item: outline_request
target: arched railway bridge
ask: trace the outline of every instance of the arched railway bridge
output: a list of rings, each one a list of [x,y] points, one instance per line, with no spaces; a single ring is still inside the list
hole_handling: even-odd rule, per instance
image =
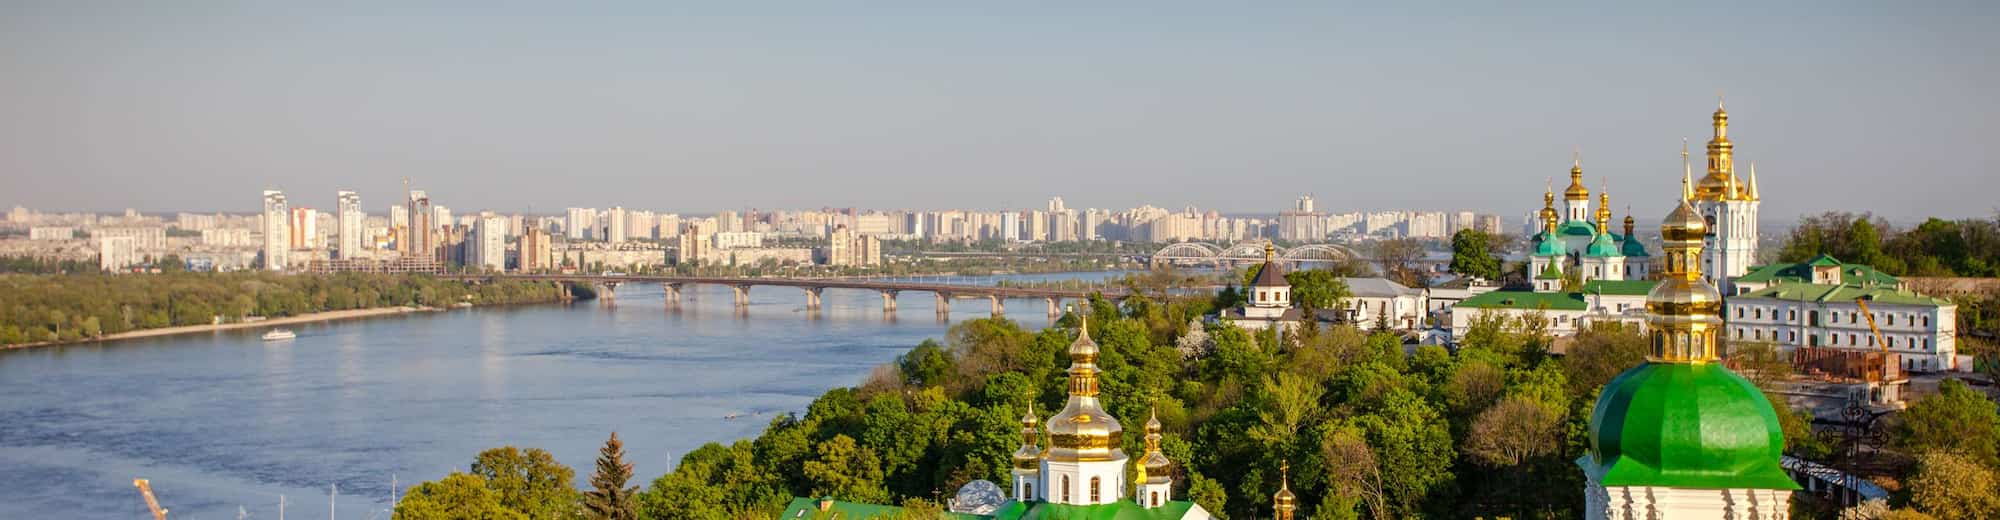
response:
[[[957,298],[988,299],[994,316],[1003,315],[1005,299],[1044,300],[1050,317],[1059,316],[1065,300],[1084,300],[1094,295],[1120,302],[1133,295],[1125,288],[1108,288],[1097,290],[1082,290],[957,284],[871,279],[833,278],[723,277],[565,274],[446,274],[438,278],[475,282],[496,279],[590,284],[599,289],[601,298],[612,299],[618,286],[627,283],[659,283],[664,289],[668,307],[678,307],[683,299],[683,290],[691,285],[718,285],[731,287],[736,307],[746,307],[750,304],[749,294],[753,287],[788,287],[802,290],[808,311],[821,308],[821,294],[827,289],[873,290],[881,295],[884,313],[894,313],[897,309],[897,300],[901,292],[928,292],[935,296],[940,317],[950,313],[950,303]]]
[[[1202,242],[1181,242],[1168,245],[1157,251],[1149,259],[1149,264],[1158,267],[1170,265],[1181,266],[1190,265],[1224,268],[1264,261],[1267,241],[1241,241],[1226,247]],[[1316,262],[1339,262],[1351,260],[1367,260],[1360,253],[1344,245],[1330,244],[1307,244],[1287,248],[1274,246],[1275,260],[1295,267],[1300,264]]]

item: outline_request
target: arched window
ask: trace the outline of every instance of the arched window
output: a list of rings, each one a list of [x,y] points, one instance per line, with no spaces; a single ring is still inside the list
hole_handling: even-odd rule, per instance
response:
[[[1022,501],[1029,502],[1034,500],[1034,489],[1032,483],[1024,483],[1020,497]]]
[[[1062,495],[1062,503],[1071,503],[1072,499],[1071,493],[1072,491],[1072,486],[1068,475],[1063,475],[1061,479]]]
[[[1100,477],[1093,476],[1090,481],[1090,487],[1089,491],[1090,503],[1096,504],[1101,502],[1100,487],[1101,481]]]
[[[1887,317],[1887,325],[1892,327],[1896,325],[1896,320],[1894,314],[1889,314]]]
[[[1149,493],[1149,506],[1154,507],[1159,506],[1159,493],[1156,491],[1154,491]]]
[[[1931,320],[1929,316],[1927,315],[1922,317],[1922,327],[1930,327]]]

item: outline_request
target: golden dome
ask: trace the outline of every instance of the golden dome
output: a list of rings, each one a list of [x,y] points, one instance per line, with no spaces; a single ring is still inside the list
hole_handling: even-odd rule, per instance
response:
[[[1126,457],[1121,448],[1122,427],[1115,418],[1105,411],[1098,398],[1097,368],[1095,364],[1099,351],[1097,345],[1088,337],[1087,323],[1082,323],[1078,337],[1069,348],[1072,364],[1067,371],[1069,378],[1069,397],[1062,411],[1050,418],[1047,424],[1051,447],[1047,455],[1049,460],[1070,462],[1081,461],[1124,461]]]
[[[1589,190],[1583,185],[1582,178],[1582,171],[1580,167],[1580,158],[1577,161],[1573,163],[1573,167],[1570,173],[1571,183],[1566,189],[1564,193],[1566,200],[1580,201],[1589,199]]]
[[[1289,488],[1289,480],[1288,475],[1289,465],[1287,461],[1281,464],[1281,489],[1273,497],[1273,505],[1276,518],[1283,520],[1292,518],[1293,512],[1297,508],[1296,497]]]
[[[1145,425],[1146,434],[1145,438],[1146,450],[1140,461],[1142,474],[1146,476],[1145,483],[1165,483],[1171,481],[1171,462],[1161,451],[1160,445],[1162,426],[1157,417],[1156,409]]]
[[[1662,279],[1647,295],[1648,325],[1656,331],[1651,359],[1663,362],[1708,362],[1716,359],[1715,335],[1721,326],[1721,296],[1714,286],[1702,278],[1699,264],[1703,238],[1707,230],[1706,222],[1687,201],[1683,199],[1661,224],[1665,264]]]
[[[1727,137],[1728,116],[1719,103],[1716,111],[1713,116],[1713,136],[1707,146],[1707,174],[1694,185],[1694,197],[1699,200],[1711,201],[1734,200],[1744,198],[1736,185],[1733,164],[1733,145]]]
[[[1039,462],[1042,451],[1036,446],[1039,439],[1037,425],[1038,421],[1031,409],[1021,420],[1023,440],[1022,445],[1012,456],[1012,461],[1014,468],[1022,470],[1039,470]]]

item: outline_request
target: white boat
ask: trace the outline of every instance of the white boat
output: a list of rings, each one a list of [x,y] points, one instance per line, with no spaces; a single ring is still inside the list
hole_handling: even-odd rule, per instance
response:
[[[275,341],[290,340],[296,337],[295,333],[286,329],[274,329],[263,334],[262,339],[266,341]]]

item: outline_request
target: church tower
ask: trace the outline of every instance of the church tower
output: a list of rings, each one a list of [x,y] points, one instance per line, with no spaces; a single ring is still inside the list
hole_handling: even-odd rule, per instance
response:
[[[1663,254],[1662,279],[1646,297],[1651,349],[1647,362],[1624,372],[1604,387],[1590,417],[1590,450],[1576,462],[1586,476],[1585,519],[1720,519],[1779,520],[1788,516],[1790,493],[1799,488],[1780,466],[1784,437],[1774,408],[1758,388],[1718,362],[1718,332],[1722,327],[1720,294],[1702,274],[1703,244],[1709,231],[1705,217],[1684,197],[1662,225]],[[1683,193],[1690,191],[1684,175]]]
[[[1539,213],[1544,230],[1533,254],[1530,255],[1530,274],[1533,278],[1534,292],[1554,292],[1560,289],[1563,277],[1563,264],[1566,259],[1567,247],[1559,235],[1559,216],[1554,207],[1554,195],[1551,185],[1545,193],[1545,206]]]
[[[1707,280],[1719,287],[1723,294],[1736,294],[1734,278],[1744,275],[1756,260],[1758,213],[1759,202],[1753,166],[1750,179],[1746,182],[1739,178],[1734,167],[1733,146],[1727,135],[1728,115],[1719,101],[1717,110],[1712,115],[1713,135],[1707,146],[1707,173],[1693,188],[1693,206],[1708,227],[1703,246],[1707,252],[1700,266]],[[1684,176],[1691,176],[1691,166],[1684,166]],[[1685,164],[1687,153],[1684,147],[1683,154]]]
[[[1564,193],[1565,203],[1565,211],[1564,222],[1589,222],[1592,216],[1589,201],[1589,190],[1583,184],[1580,162],[1580,150],[1573,157],[1573,165],[1570,175],[1571,184],[1567,187]]]
[[[1112,503],[1127,495],[1124,479],[1128,459],[1121,447],[1122,427],[1116,419],[1105,411],[1100,401],[1097,374],[1098,345],[1088,336],[1087,323],[1080,323],[1078,336],[1068,350],[1072,364],[1069,368],[1068,398],[1064,408],[1047,422],[1051,448],[1040,460],[1039,472],[1043,483],[1045,501],[1056,504],[1089,505]]]
[[[1162,426],[1157,417],[1156,409],[1145,425],[1146,433],[1145,440],[1146,450],[1138,462],[1137,493],[1135,498],[1140,505],[1147,508],[1159,507],[1172,501],[1172,463],[1163,453],[1160,446]]]
[[[1297,508],[1295,495],[1289,488],[1289,465],[1287,461],[1281,463],[1281,489],[1273,497],[1273,506],[1274,520],[1293,520]]]
[[[1040,465],[1043,452],[1038,446],[1039,432],[1037,427],[1038,421],[1032,409],[1022,417],[1022,445],[1012,456],[1012,467],[1013,493],[1017,500],[1024,502],[1031,502],[1037,500],[1037,491],[1040,486]]]

